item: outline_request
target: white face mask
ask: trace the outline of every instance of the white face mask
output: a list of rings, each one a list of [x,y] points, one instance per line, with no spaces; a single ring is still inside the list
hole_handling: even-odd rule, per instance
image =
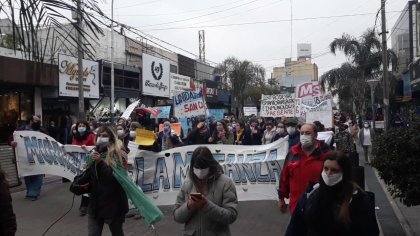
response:
[[[203,180],[201,179],[205,179],[208,176],[209,172],[209,168],[202,169],[194,168],[193,167],[193,173],[198,177],[196,178]]]
[[[124,130],[117,130],[117,133],[118,137],[121,137],[119,138],[124,137],[125,133]]]
[[[108,143],[109,141],[109,137],[98,137],[97,140],[97,142],[95,143],[99,144],[104,143]]]
[[[301,135],[300,137],[300,141],[303,147],[309,147],[313,145],[313,140],[312,136],[308,135]]]
[[[365,124],[364,127],[367,128],[370,126],[367,124]]]
[[[292,134],[295,133],[296,129],[295,127],[287,127],[287,129],[286,129],[288,134]]]
[[[337,184],[342,181],[343,177],[343,174],[341,173],[331,174],[333,175],[328,176],[326,172],[324,171],[323,170],[321,175],[323,180],[327,186],[333,186]]]
[[[80,133],[84,133],[86,131],[86,127],[78,127],[78,132]]]
[[[277,130],[276,131],[281,134],[284,133],[285,129],[283,128],[277,128]]]
[[[130,131],[129,136],[130,134],[131,139],[132,138],[136,137],[136,131]]]

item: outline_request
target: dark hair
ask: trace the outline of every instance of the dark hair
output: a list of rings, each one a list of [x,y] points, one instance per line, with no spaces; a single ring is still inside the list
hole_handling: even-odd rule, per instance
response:
[[[211,152],[208,147],[202,146],[201,146],[196,148],[192,154],[190,165],[189,174],[190,179],[191,179],[196,186],[197,186],[198,179],[193,172],[193,168],[201,168],[199,169],[209,168],[208,182],[209,181],[213,181],[219,177],[223,172],[222,168],[219,163],[215,160]]]
[[[325,126],[319,121],[314,121],[313,123],[316,127],[317,128],[317,132],[320,132],[325,131]]]
[[[87,121],[78,121],[76,124],[75,131],[76,129],[76,133],[74,137],[76,140],[81,141],[87,138],[87,137],[91,132],[89,124]],[[83,135],[80,134],[78,130],[79,123],[80,124],[84,124],[86,126],[86,130]]]
[[[242,120],[240,123],[239,121],[240,128],[245,128],[245,124]]]
[[[339,151],[330,151],[325,158],[324,163],[328,160],[332,161],[336,161],[340,167],[342,171],[343,176],[342,181],[342,189],[339,194],[342,199],[342,203],[340,208],[339,217],[340,220],[345,223],[350,223],[350,211],[349,213],[350,202],[354,191],[357,186],[353,181],[352,170],[352,164],[350,160],[343,152]]]

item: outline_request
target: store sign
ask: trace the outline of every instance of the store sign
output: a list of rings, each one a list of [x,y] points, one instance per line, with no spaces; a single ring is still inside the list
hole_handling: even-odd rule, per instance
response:
[[[190,77],[181,75],[174,73],[170,73],[170,97],[172,97],[185,91],[187,91],[191,90],[191,84],[190,86],[191,81]]]
[[[149,55],[143,53],[143,74],[142,85],[143,95],[149,95],[161,97],[170,97],[169,83],[170,79],[170,66],[169,61],[165,60]]]
[[[78,60],[77,58],[62,54],[59,54],[59,96],[74,97],[79,97]],[[83,80],[84,98],[99,98],[99,67],[98,62],[87,60],[83,60]]]

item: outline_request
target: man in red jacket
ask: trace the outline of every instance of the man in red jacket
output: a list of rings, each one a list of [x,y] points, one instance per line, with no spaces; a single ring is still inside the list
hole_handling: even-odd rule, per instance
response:
[[[290,198],[290,212],[292,215],[299,199],[304,192],[307,186],[311,182],[317,182],[322,171],[323,162],[327,154],[330,150],[330,147],[326,144],[316,139],[317,135],[315,124],[306,123],[301,127],[300,134],[300,142],[294,146],[291,147],[284,163],[280,179],[279,194],[279,206],[284,213],[287,209],[284,198]]]

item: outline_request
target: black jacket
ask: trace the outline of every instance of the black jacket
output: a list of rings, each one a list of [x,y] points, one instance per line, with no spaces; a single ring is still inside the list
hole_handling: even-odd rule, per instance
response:
[[[16,219],[15,215],[13,211],[12,200],[7,184],[1,180],[0,181],[0,235],[3,236],[14,236],[17,229],[16,220]]]
[[[90,195],[91,199],[89,205],[89,214],[93,214],[94,218],[107,219],[112,219],[119,216],[123,215],[128,212],[128,200],[126,195],[123,189],[119,183],[114,177],[112,173],[112,168],[106,164],[104,160],[100,160],[99,162],[93,164],[93,178]]]
[[[197,128],[195,128],[188,134],[187,138],[190,144],[194,145],[201,144],[209,144],[208,139],[210,138],[210,134],[209,130],[202,132]]]
[[[333,188],[340,188],[340,183],[332,187],[327,187],[321,180],[319,184],[310,184],[305,192],[300,199],[298,204],[291,219],[286,232],[285,236],[338,236],[379,236],[379,228],[376,221],[374,201],[367,193],[360,190],[353,194],[349,208],[350,224],[345,224],[338,220],[338,214],[340,210],[340,201],[336,194],[330,194],[336,192]]]

